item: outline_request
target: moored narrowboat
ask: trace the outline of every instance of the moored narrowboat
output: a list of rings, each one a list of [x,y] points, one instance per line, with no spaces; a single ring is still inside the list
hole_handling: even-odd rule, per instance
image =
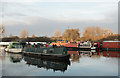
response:
[[[22,52],[22,48],[23,48],[22,44],[18,42],[13,42],[9,43],[9,44],[5,50],[6,52],[17,53],[21,53]]]
[[[91,43],[89,42],[80,42],[82,43],[78,43],[78,48],[83,49],[87,49],[91,50]]]
[[[59,42],[54,43],[56,42],[52,42],[50,45],[63,46],[67,48],[67,50],[70,50],[72,51],[75,50],[73,51],[77,50],[75,51],[80,50],[97,50],[99,47],[98,48],[99,44],[98,42],[93,44],[90,42],[89,41],[85,42],[76,43],[72,42],[66,42],[68,43],[61,41],[57,41]]]
[[[67,60],[69,60],[70,56],[67,52],[67,49],[64,47],[54,47],[56,48],[50,47],[43,47],[39,48],[33,47],[24,47],[23,52],[24,55],[33,56],[42,58],[46,58],[60,60],[64,60],[65,62],[65,58]]]
[[[102,48],[103,51],[120,51],[120,41],[103,41]]]

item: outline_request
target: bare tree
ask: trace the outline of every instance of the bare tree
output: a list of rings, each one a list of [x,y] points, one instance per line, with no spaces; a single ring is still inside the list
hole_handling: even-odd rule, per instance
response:
[[[20,34],[20,38],[27,38],[28,37],[28,33],[26,29],[23,29]]]
[[[0,34],[1,38],[5,37],[5,27],[2,25],[0,25]]]
[[[10,34],[9,37],[12,37],[14,35]]]
[[[59,30],[55,30],[54,33],[54,37],[60,37],[60,31]]]

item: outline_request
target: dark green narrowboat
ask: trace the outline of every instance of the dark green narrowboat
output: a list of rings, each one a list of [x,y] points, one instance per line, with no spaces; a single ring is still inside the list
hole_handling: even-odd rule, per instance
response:
[[[24,55],[35,56],[35,57],[46,58],[52,59],[63,60],[71,58],[69,57],[71,56],[67,53],[67,49],[64,47],[55,47],[57,48],[49,47],[36,48],[34,47],[24,47],[23,52]]]

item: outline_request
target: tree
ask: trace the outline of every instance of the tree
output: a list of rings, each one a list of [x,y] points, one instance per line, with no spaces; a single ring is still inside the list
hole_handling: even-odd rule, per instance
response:
[[[107,28],[105,29],[104,30],[104,37],[107,37],[113,35],[112,29],[108,28]]]
[[[103,33],[104,33],[103,29],[99,28],[101,27],[95,26],[97,27],[93,26],[91,27],[87,27],[85,28],[83,33],[83,37],[85,37],[85,40],[91,40],[95,41],[100,39],[103,38]]]
[[[79,29],[66,29],[64,33],[62,35],[63,39],[66,40],[70,41],[74,41],[80,36]]]
[[[12,37],[14,35],[10,34],[9,37]]]
[[[37,37],[33,34],[32,37],[33,38]]]
[[[59,30],[55,30],[54,33],[54,37],[60,37],[60,31]]]
[[[5,37],[5,27],[2,25],[0,25],[0,34],[1,38]]]
[[[23,29],[20,34],[20,38],[27,38],[28,37],[28,33],[26,29]]]
[[[95,31],[95,27],[86,27],[84,30],[83,34],[83,38],[84,36],[86,41],[87,40],[94,39],[95,33],[94,29]]]
[[[97,27],[93,26],[91,27],[87,27],[84,29],[83,36],[85,39],[86,40],[90,40],[90,39],[94,41],[100,40],[101,39],[105,37],[107,37],[111,35],[113,35],[112,29],[107,29],[109,28],[105,29],[101,29],[100,27],[96,26]]]
[[[103,37],[103,29],[99,28],[101,27],[96,27],[95,32],[96,30],[96,40],[102,39]]]

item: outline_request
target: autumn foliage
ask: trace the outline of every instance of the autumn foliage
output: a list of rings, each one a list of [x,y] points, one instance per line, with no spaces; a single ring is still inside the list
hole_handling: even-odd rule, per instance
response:
[[[90,40],[95,41],[99,40],[103,38],[105,38],[109,36],[113,35],[113,33],[111,29],[101,29],[100,27],[96,26],[97,27],[94,26],[92,27],[87,27],[84,29],[83,36],[85,40]]]
[[[62,36],[64,40],[73,41],[74,41],[80,36],[79,29],[66,29],[65,32],[63,32]]]

